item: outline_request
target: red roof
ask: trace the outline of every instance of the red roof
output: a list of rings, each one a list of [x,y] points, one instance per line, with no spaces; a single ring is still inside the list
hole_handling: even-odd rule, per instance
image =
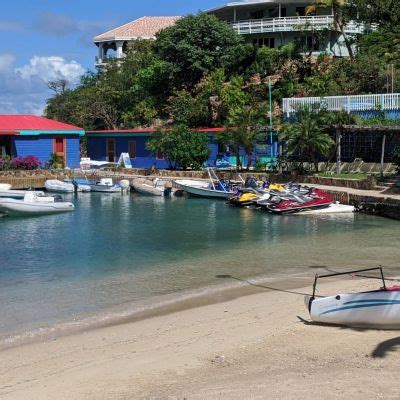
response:
[[[105,133],[116,134],[118,133],[129,134],[154,133],[158,129],[152,128],[132,128],[134,129],[116,130],[106,130],[88,131],[85,133],[90,134],[103,134]],[[210,133],[214,133],[221,132],[225,131],[225,128],[197,128],[192,130],[195,132]],[[167,130],[167,131],[172,129],[164,129]]]
[[[33,115],[0,115],[0,131],[30,130],[53,131],[73,131],[82,130],[84,129],[75,126],[52,120],[46,118]]]

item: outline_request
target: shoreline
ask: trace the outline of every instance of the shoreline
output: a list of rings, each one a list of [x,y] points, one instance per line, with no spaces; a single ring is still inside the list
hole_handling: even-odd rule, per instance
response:
[[[325,326],[308,323],[307,311],[303,303],[303,294],[310,291],[311,285],[295,290],[280,292],[268,290],[212,304],[199,306],[132,322],[104,327],[59,338],[11,348],[1,352],[0,371],[0,396],[4,399],[99,399],[162,399],[166,398],[187,399],[223,399],[264,398],[279,399],[314,398],[318,396],[328,399],[339,399],[346,395],[354,399],[379,398],[385,393],[385,398],[399,398],[400,389],[393,385],[397,371],[396,349],[400,347],[400,332]],[[322,283],[320,293],[370,289],[379,286],[376,281],[351,278],[344,280]],[[379,380],[375,379],[379,370]]]
[[[273,277],[259,276],[242,279],[226,275],[219,278],[235,281],[230,284],[222,285],[213,284],[181,293],[166,295],[164,301],[158,302],[148,298],[149,303],[136,310],[130,309],[118,311],[101,311],[97,314],[54,324],[44,327],[39,327],[29,331],[14,332],[2,337],[0,343],[0,354],[9,349],[50,340],[56,340],[60,338],[104,328],[132,323],[177,312],[220,303],[267,291],[280,291],[285,292],[303,287],[305,283],[311,282],[313,278],[304,273],[297,273],[286,277]]]

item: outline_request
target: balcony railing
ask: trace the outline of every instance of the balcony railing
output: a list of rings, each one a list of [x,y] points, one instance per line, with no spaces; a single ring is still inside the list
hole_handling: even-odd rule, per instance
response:
[[[241,20],[234,22],[230,22],[231,27],[239,34],[243,35],[263,33],[286,32],[309,30],[315,30],[332,29],[334,24],[334,19],[332,15],[328,15],[324,16],[307,16],[285,17],[262,19]],[[351,34],[361,34],[367,31],[375,29],[375,26],[362,24],[358,24],[354,22],[349,22],[345,28],[345,32]]]
[[[286,117],[290,117],[291,114],[296,112],[299,107],[306,106],[319,106],[324,108],[329,111],[344,111],[348,112],[357,111],[392,110],[400,110],[400,93],[394,93],[392,94],[355,95],[349,96],[310,97],[302,98],[287,98],[283,99],[283,111]]]

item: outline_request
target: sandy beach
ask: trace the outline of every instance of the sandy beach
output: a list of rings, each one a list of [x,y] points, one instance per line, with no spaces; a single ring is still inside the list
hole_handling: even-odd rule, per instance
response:
[[[309,287],[284,291],[259,288],[259,292],[212,304],[202,305],[141,320],[100,328],[86,332],[2,350],[0,354],[0,399],[233,399],[344,399],[394,399],[400,397],[400,389],[397,383],[400,336],[399,331],[384,331],[322,326],[310,324],[303,302],[303,293],[311,293]],[[321,284],[320,293],[327,294],[356,289],[376,288],[379,283],[365,280],[349,279]]]

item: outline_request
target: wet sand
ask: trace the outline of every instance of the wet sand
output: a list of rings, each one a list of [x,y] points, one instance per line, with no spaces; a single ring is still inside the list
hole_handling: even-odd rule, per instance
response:
[[[270,284],[269,288],[251,287],[258,292],[216,299],[200,304],[166,310],[148,318],[100,328],[71,335],[13,347],[0,351],[0,398],[5,399],[270,399],[331,399],[400,398],[400,389],[397,384],[400,343],[400,331],[383,331],[321,326],[309,323],[302,293],[310,293],[311,287],[283,290],[282,286]],[[323,294],[334,294],[339,291],[362,290],[379,286],[376,281],[351,279],[322,284],[319,290]]]

